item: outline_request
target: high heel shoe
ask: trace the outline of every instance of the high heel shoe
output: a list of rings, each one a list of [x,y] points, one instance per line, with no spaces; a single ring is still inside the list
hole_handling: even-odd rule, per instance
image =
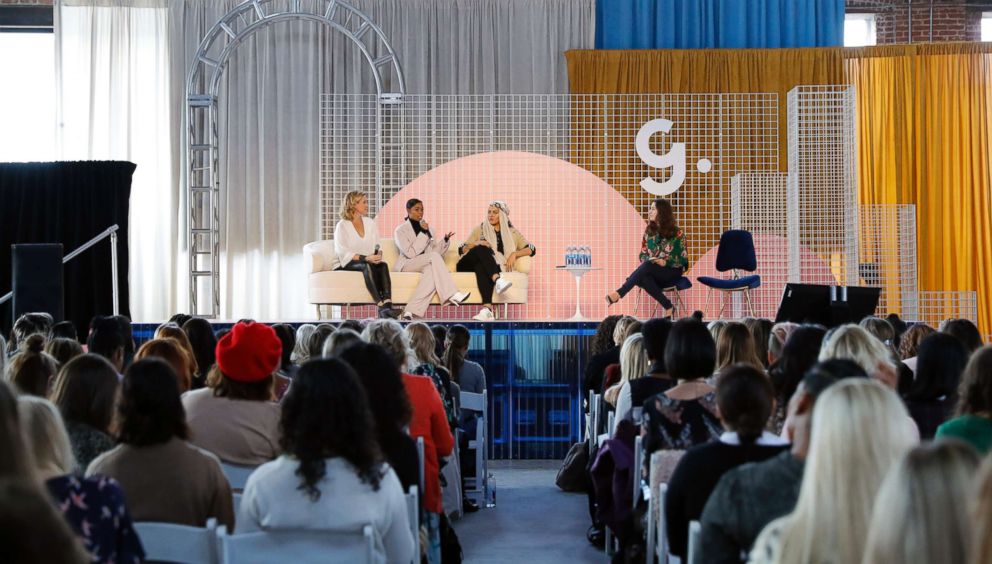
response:
[[[611,294],[606,294],[605,299],[609,307],[617,303],[618,303],[619,299],[615,300],[611,297]]]

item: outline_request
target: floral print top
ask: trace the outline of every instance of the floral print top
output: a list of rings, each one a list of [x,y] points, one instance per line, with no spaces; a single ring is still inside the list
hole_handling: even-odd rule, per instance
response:
[[[688,269],[688,255],[683,231],[679,227],[674,237],[670,238],[663,237],[659,234],[649,235],[646,231],[642,238],[642,243],[639,257],[642,262],[659,259],[663,261],[662,266],[674,268]]]
[[[72,474],[47,479],[46,485],[50,495],[77,536],[83,540],[92,562],[111,563],[138,563],[144,560],[145,554],[140,540],[133,527],[131,518],[126,506],[123,491],[116,481],[103,475],[85,478]]]
[[[413,370],[412,374],[420,376],[426,376],[430,377],[434,384],[442,401],[447,419],[452,432],[457,428],[459,419],[452,396],[450,383],[451,383],[447,370],[431,363],[423,363]]]

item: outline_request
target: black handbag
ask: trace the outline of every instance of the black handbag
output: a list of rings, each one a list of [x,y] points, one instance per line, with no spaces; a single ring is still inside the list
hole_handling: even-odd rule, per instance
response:
[[[583,441],[575,443],[571,446],[557,474],[555,483],[562,490],[566,492],[587,492],[589,487],[588,465],[589,461],[588,442]]]

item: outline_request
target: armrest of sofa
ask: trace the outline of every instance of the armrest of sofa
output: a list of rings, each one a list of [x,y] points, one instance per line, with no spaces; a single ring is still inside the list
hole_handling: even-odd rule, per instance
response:
[[[304,257],[304,265],[308,270],[308,274],[324,271],[334,270],[337,266],[337,258],[334,252],[334,247],[333,240],[327,240],[325,241],[318,241],[309,243],[303,247]]]
[[[533,258],[530,255],[525,257],[521,257],[516,260],[514,267],[514,271],[529,275],[530,271],[531,271]]]

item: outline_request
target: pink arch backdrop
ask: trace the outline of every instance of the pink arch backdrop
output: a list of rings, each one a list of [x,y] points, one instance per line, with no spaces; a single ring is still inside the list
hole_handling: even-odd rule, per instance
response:
[[[425,201],[426,216],[435,235],[454,230],[454,241],[461,241],[484,220],[488,203],[496,198],[508,202],[513,223],[537,248],[529,280],[528,304],[510,306],[510,318],[520,320],[562,320],[571,317],[575,308],[575,284],[571,275],[554,268],[564,263],[565,248],[573,244],[591,247],[594,269],[583,277],[580,303],[584,316],[597,321],[609,313],[649,317],[658,311],[654,301],[636,289],[623,301],[607,310],[603,296],[620,284],[639,263],[638,254],[645,221],[641,213],[605,181],[577,165],[545,155],[515,151],[501,151],[465,156],[440,165],[411,182],[386,203],[375,218],[382,238],[391,238],[394,228],[406,217],[405,202],[412,197]],[[782,272],[767,279],[760,304],[777,303],[785,280],[785,241],[777,237],[756,235],[759,271]],[[716,248],[707,250],[690,268],[687,276],[713,275]],[[706,293],[698,284],[683,295],[688,310],[703,308]],[[462,318],[475,314],[473,309],[431,308],[430,317]],[[828,266],[804,255],[804,266],[832,279]],[[762,304],[758,315],[774,316],[774,308]],[[724,316],[742,315],[741,310],[729,309]],[[692,247],[692,233],[687,233],[688,243]],[[710,305],[713,316],[718,306]]]

